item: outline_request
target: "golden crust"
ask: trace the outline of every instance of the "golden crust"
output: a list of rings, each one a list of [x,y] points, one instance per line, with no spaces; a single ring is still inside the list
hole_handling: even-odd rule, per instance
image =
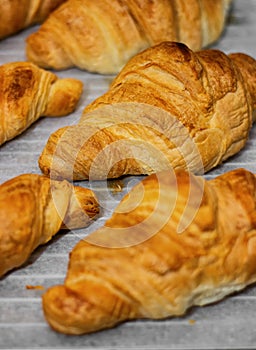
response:
[[[1,16],[0,27],[0,39],[4,38],[8,36],[16,33],[25,28],[34,24],[43,22],[47,18],[50,13],[66,0],[2,0],[0,4],[0,12]]]
[[[74,66],[93,72],[104,73],[117,73],[132,56],[146,48],[164,41],[177,41],[185,43],[192,49],[198,50],[218,39],[224,27],[228,7],[232,0],[144,0],[140,1],[128,0],[121,1],[115,0],[101,0],[97,1],[85,0],[69,0],[50,15],[37,32],[31,34],[27,39],[26,52],[29,60],[45,68],[64,69]]]
[[[253,174],[241,168],[208,181],[190,174],[182,170],[174,172],[167,171],[151,175],[135,186],[123,199],[105,225],[77,244],[71,254],[65,284],[49,288],[43,296],[43,307],[47,321],[55,330],[69,334],[81,334],[111,327],[123,321],[139,318],[161,319],[184,314],[192,305],[203,305],[217,301],[234,292],[256,281],[256,259],[255,250],[256,228],[256,180]]]
[[[74,111],[82,93],[83,84],[80,80],[70,78],[64,79],[59,79],[54,73],[44,70],[29,62],[11,62],[0,66],[0,145],[18,135],[28,128],[30,125],[42,116],[54,117],[66,115]]]
[[[39,165],[43,173],[61,178],[88,179],[116,178],[123,175],[149,174],[170,168],[182,168],[198,174],[208,171],[239,151],[245,146],[253,121],[253,111],[255,107],[256,91],[256,60],[244,54],[238,53],[229,56],[217,50],[206,50],[194,52],[181,43],[164,42],[142,52],[131,59],[113,81],[109,90],[86,107],[78,124],[60,129],[51,135],[39,159]]]
[[[25,262],[36,247],[47,242],[62,228],[64,223],[66,228],[71,229],[87,226],[92,218],[99,213],[99,206],[96,198],[94,194],[91,190],[80,187],[73,188],[71,184],[66,181],[55,181],[43,176],[35,174],[23,174],[7,181],[0,186],[0,276],[12,269],[21,265]]]

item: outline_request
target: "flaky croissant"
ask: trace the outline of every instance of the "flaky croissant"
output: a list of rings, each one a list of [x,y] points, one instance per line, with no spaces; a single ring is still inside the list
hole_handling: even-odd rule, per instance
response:
[[[177,41],[185,43],[192,49],[196,50],[206,46],[218,39],[223,30],[228,9],[232,0],[142,0],[138,1],[132,0],[68,0],[52,13],[37,31],[28,36],[26,48],[27,59],[45,68],[64,69],[74,66],[90,71],[101,73],[117,73],[130,58],[141,50],[164,41]]]
[[[34,24],[43,22],[51,12],[55,9],[66,0],[0,0],[0,40],[8,36],[16,33]]]
[[[93,192],[89,189],[78,186],[72,186],[68,181],[55,181],[41,175],[33,174],[22,174],[7,181],[0,185],[0,277],[8,271],[25,263],[30,255],[38,246],[47,242],[62,228],[68,229],[72,229],[84,227],[88,225],[91,219],[97,215],[99,211],[99,204]]]
[[[256,108],[256,62],[253,58],[241,53],[227,55],[217,50],[205,50],[195,53],[182,44],[167,41],[146,50],[132,58],[114,80],[108,92],[87,106],[78,124],[60,129],[51,135],[39,159],[39,165],[43,173],[59,178],[76,179],[94,179],[115,178],[128,174],[132,175],[149,174],[170,168],[182,168],[198,174],[208,171],[239,151],[244,147],[255,116],[253,112]]]
[[[80,80],[69,78],[60,79],[54,73],[44,70],[29,62],[11,62],[0,66],[0,145],[18,135],[24,131],[34,122],[42,116],[54,117],[66,115],[74,111],[82,93],[83,84]]]
[[[204,305],[220,300],[231,293],[235,292],[256,281],[256,182],[255,175],[243,169],[237,169],[209,181],[181,170],[175,172],[165,171],[147,177],[133,188],[123,199],[105,225],[78,243],[71,253],[67,274],[64,284],[50,287],[43,296],[43,307],[46,319],[55,330],[69,334],[83,334],[111,327],[121,322],[140,318],[163,319],[172,316],[182,315],[193,305]]]

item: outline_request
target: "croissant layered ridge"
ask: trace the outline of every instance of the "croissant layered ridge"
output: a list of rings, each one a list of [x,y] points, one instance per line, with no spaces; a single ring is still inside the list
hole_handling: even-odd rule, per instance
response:
[[[74,229],[88,226],[91,221],[99,212],[99,206],[98,201],[93,191],[84,187],[71,185],[68,181],[55,181],[41,175],[35,174],[22,174],[11,179],[0,185],[0,276],[13,269],[20,266],[26,262],[31,254],[38,246],[47,242],[61,229]]]
[[[43,296],[43,308],[46,319],[51,327],[56,331],[68,334],[84,334],[113,327],[124,321],[139,319],[164,319],[171,317],[184,315],[191,306],[201,306],[218,301],[256,281],[256,257],[255,253],[256,225],[256,182],[255,175],[244,169],[238,169],[206,181],[203,177],[193,175],[183,170],[165,171],[148,176],[134,187],[123,199],[112,215],[103,226],[79,242],[71,252],[65,284],[50,287]]]
[[[238,152],[244,147],[254,120],[256,103],[256,61],[251,57],[242,53],[236,53],[229,55],[217,50],[205,50],[194,52],[181,43],[165,42],[150,48],[135,56],[130,60],[113,81],[108,91],[85,108],[78,124],[59,129],[50,136],[39,158],[39,165],[43,173],[54,177],[80,180],[85,179],[94,179],[115,178],[125,175],[134,175],[149,174],[170,168],[182,168],[197,174],[205,173]]]
[[[43,22],[47,18],[50,13],[66,0],[1,0],[0,5],[0,40],[14,34],[34,24]]]
[[[82,94],[83,84],[80,80],[71,78],[60,78],[52,72],[44,70],[29,62],[10,62],[0,66],[0,145],[12,139],[25,131],[28,127],[42,116],[49,117],[55,117],[67,115],[74,111]]]
[[[128,59],[147,47],[157,44],[163,41],[178,41],[187,44],[191,49],[198,50],[217,40],[220,36],[223,30],[231,0],[144,0],[140,1],[128,0],[100,0],[96,1],[88,0],[68,0],[50,15],[37,31],[28,36],[26,48],[27,58],[31,61],[45,68],[64,69],[74,66],[90,71],[103,74],[118,73]]]

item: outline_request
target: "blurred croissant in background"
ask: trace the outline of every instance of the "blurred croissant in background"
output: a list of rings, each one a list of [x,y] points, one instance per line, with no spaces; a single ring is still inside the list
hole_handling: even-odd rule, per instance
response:
[[[42,116],[55,117],[67,115],[74,111],[82,93],[83,88],[83,84],[80,80],[71,78],[59,78],[52,72],[41,69],[37,66],[29,62],[10,62],[0,66],[0,145],[13,138],[25,131],[28,127]]]
[[[127,0],[120,1],[115,0],[68,0],[52,13],[38,30],[27,38],[27,59],[45,68],[62,69],[75,66],[85,70],[101,73],[117,73],[131,57],[146,48],[164,41],[176,41],[184,43],[194,50],[200,49],[210,44],[218,39],[223,31],[228,11],[232,0]]]
[[[67,0],[0,0],[0,40],[8,36],[16,33],[34,24],[43,22],[51,12],[57,8],[61,4]]]

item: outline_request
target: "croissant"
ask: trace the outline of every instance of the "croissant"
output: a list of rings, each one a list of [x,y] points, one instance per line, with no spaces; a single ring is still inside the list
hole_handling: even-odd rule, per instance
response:
[[[86,107],[78,124],[59,129],[50,136],[39,158],[39,165],[43,173],[58,178],[74,179],[78,180],[115,178],[125,175],[134,175],[149,174],[170,168],[185,169],[197,174],[203,174],[238,152],[244,147],[253,122],[256,116],[253,112],[256,108],[256,61],[251,57],[241,53],[227,55],[217,50],[203,50],[196,53],[183,44],[171,42],[164,42],[140,53],[130,60],[115,79],[107,92]]]
[[[57,331],[69,334],[79,334],[92,332],[112,327],[124,321],[142,318],[159,319],[182,315],[192,306],[197,305],[201,306],[220,300],[230,294],[241,290],[246,286],[256,281],[256,255],[255,251],[256,233],[256,182],[255,175],[244,169],[236,169],[207,182],[200,176],[193,175],[183,170],[165,171],[148,176],[134,187],[123,199],[105,225],[78,243],[71,252],[65,284],[51,287],[43,294],[43,308],[45,316],[51,327]]]
[[[55,117],[65,115],[74,111],[82,93],[83,83],[79,80],[70,78],[60,79],[53,73],[42,69],[31,63],[27,62],[11,62],[0,66],[0,141],[0,145],[18,135],[24,131],[41,116]]]
[[[69,0],[56,9],[41,26],[38,30],[27,37],[26,44],[26,55],[29,60],[44,68],[65,69],[74,66],[93,72],[105,74],[116,74],[131,57],[146,48],[164,41],[178,41],[184,43],[194,50],[198,50],[217,40],[223,31],[228,11],[232,0],[142,0],[138,1],[132,0],[100,0],[96,1],[90,0]]]
[[[94,193],[89,189],[78,186],[72,186],[68,181],[55,181],[41,175],[35,174],[22,174],[7,181],[0,185],[0,277],[8,271],[25,263],[31,254],[38,246],[47,242],[61,229],[73,229],[87,226],[91,220],[99,213],[99,205]]]
[[[34,24],[43,22],[51,12],[55,9],[62,3],[67,0],[0,0],[0,40],[8,36],[16,33]]]

